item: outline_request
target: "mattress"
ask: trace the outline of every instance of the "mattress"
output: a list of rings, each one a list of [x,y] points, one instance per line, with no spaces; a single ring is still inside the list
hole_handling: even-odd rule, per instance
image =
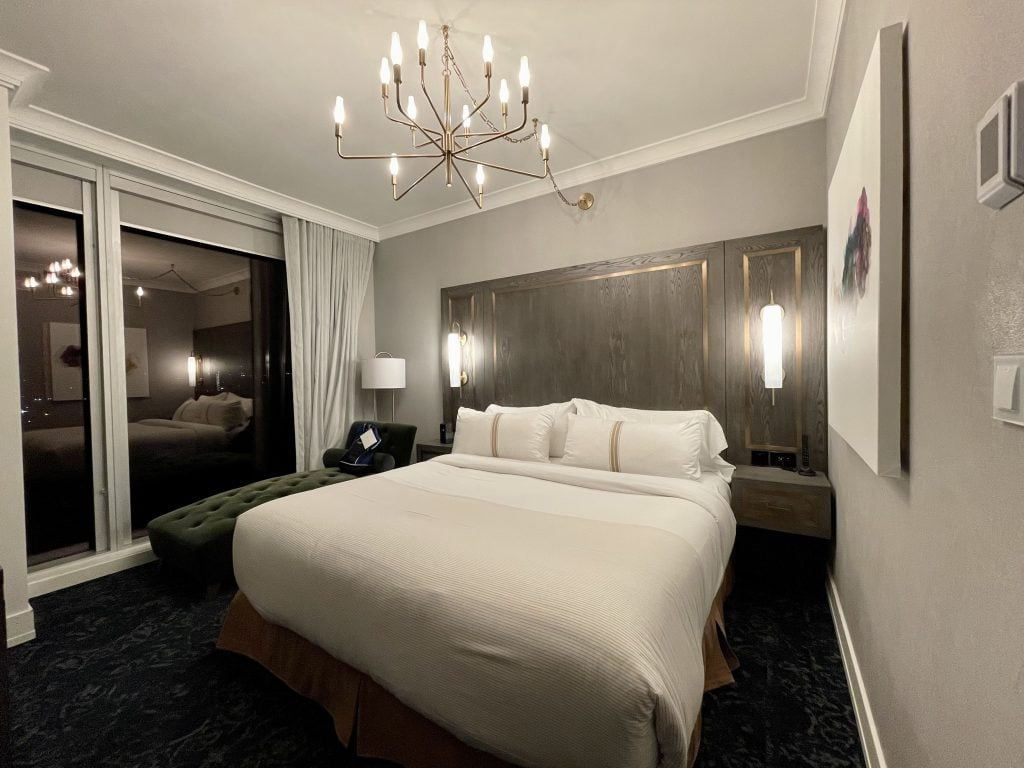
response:
[[[732,547],[736,527],[723,487],[713,482],[634,476],[531,462],[453,455],[372,477],[268,502],[239,518],[234,541],[235,574],[241,589],[263,619],[293,631],[373,679],[402,702],[469,744],[526,768],[675,768],[684,764],[703,694],[702,634]]]

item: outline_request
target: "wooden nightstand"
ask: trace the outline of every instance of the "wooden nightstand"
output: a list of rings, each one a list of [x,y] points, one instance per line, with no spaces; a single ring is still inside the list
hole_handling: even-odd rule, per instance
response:
[[[732,482],[732,507],[739,525],[747,526],[826,539],[832,538],[832,485],[823,473],[808,477],[778,468],[747,466],[736,467]]]
[[[416,444],[416,461],[419,462],[428,460],[437,456],[450,454],[452,451],[452,443],[443,443],[436,440]]]

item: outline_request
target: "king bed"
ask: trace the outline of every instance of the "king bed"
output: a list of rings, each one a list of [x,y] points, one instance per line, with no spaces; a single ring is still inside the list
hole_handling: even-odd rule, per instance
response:
[[[410,768],[520,765],[530,768],[680,768],[691,764],[697,750],[702,692],[732,680],[721,612],[735,530],[725,465],[707,445],[705,427],[693,431],[699,466],[669,477],[650,453],[652,433],[679,436],[680,424],[618,424],[611,445],[623,465],[641,455],[651,474],[601,468],[585,456],[603,419],[538,414],[539,408],[523,413],[460,413],[454,454],[391,472],[287,497],[262,505],[239,518],[234,539],[234,568],[240,590],[229,610],[218,646],[253,657],[298,691],[322,703],[333,716],[339,738],[362,754],[392,759]],[[568,432],[551,428],[555,421],[569,422]]]

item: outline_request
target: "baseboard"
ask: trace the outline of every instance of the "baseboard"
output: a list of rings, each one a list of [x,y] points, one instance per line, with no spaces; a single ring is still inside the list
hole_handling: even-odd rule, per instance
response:
[[[887,768],[886,762],[872,710],[851,637],[843,608],[833,576],[830,569],[828,576],[827,590],[829,605],[835,627],[842,659],[847,678],[861,742],[867,768]]]
[[[43,567],[29,572],[28,589],[30,599],[36,597],[147,563],[156,559],[147,539],[116,551],[94,554],[47,567]]]
[[[36,635],[34,624],[34,612],[30,605],[23,610],[6,616],[6,646],[9,648],[34,639]]]

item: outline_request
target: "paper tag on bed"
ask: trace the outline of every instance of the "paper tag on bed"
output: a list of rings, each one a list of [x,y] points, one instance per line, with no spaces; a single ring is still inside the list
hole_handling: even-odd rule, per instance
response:
[[[370,449],[376,441],[375,432],[371,429],[370,429],[361,434],[360,439],[364,449]]]

